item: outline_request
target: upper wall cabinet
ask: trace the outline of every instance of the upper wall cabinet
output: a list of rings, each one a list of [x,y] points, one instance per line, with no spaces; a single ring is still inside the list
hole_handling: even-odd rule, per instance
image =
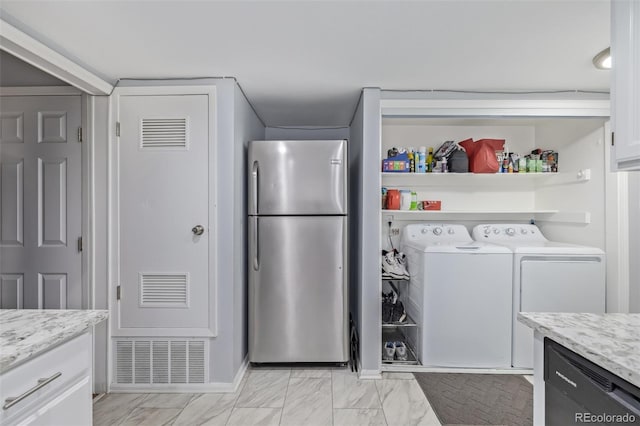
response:
[[[611,21],[611,51],[613,60],[611,85],[612,107],[612,123],[614,134],[614,143],[612,157],[615,164],[619,170],[640,170],[640,0],[612,0]]]

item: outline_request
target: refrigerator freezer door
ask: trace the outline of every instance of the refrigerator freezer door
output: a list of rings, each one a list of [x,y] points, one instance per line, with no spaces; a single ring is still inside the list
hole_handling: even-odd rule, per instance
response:
[[[248,149],[249,193],[248,207],[249,215],[334,215],[347,214],[346,186],[347,182],[347,140],[322,140],[320,141],[250,141]]]
[[[346,242],[346,216],[295,216],[249,217],[249,360],[256,363],[283,362],[346,362],[348,358],[348,343],[347,284],[344,257]]]

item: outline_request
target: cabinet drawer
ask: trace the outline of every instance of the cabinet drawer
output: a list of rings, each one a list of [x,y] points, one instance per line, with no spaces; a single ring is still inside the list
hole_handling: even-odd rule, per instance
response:
[[[0,376],[0,403],[3,407],[0,411],[0,424],[12,424],[18,421],[28,413],[32,412],[52,399],[80,380],[84,376],[91,377],[91,337],[90,333],[85,333],[63,344],[43,353],[8,371]],[[5,408],[8,398],[18,397],[37,387],[41,379],[50,379],[46,384],[9,408]]]

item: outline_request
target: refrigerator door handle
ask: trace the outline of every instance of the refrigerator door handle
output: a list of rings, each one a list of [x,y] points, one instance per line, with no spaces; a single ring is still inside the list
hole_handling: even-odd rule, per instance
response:
[[[252,199],[253,209],[252,214],[258,214],[258,195],[259,173],[259,162],[254,160],[252,168]]]
[[[258,217],[252,217],[253,225],[253,229],[252,248],[251,252],[253,253],[253,257],[252,262],[254,271],[259,271],[259,251],[258,246],[259,242],[258,237],[259,230],[258,229]]]

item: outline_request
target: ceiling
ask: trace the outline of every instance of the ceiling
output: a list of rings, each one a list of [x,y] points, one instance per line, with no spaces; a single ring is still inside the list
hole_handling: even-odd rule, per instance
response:
[[[349,124],[362,86],[388,89],[523,90],[555,90],[560,89],[609,90],[609,72],[595,69],[591,62],[593,56],[609,45],[609,1],[569,0],[327,1],[66,1],[51,0],[42,2],[2,0],[0,11],[3,19],[111,83],[123,78],[235,77],[267,126],[344,126]]]

